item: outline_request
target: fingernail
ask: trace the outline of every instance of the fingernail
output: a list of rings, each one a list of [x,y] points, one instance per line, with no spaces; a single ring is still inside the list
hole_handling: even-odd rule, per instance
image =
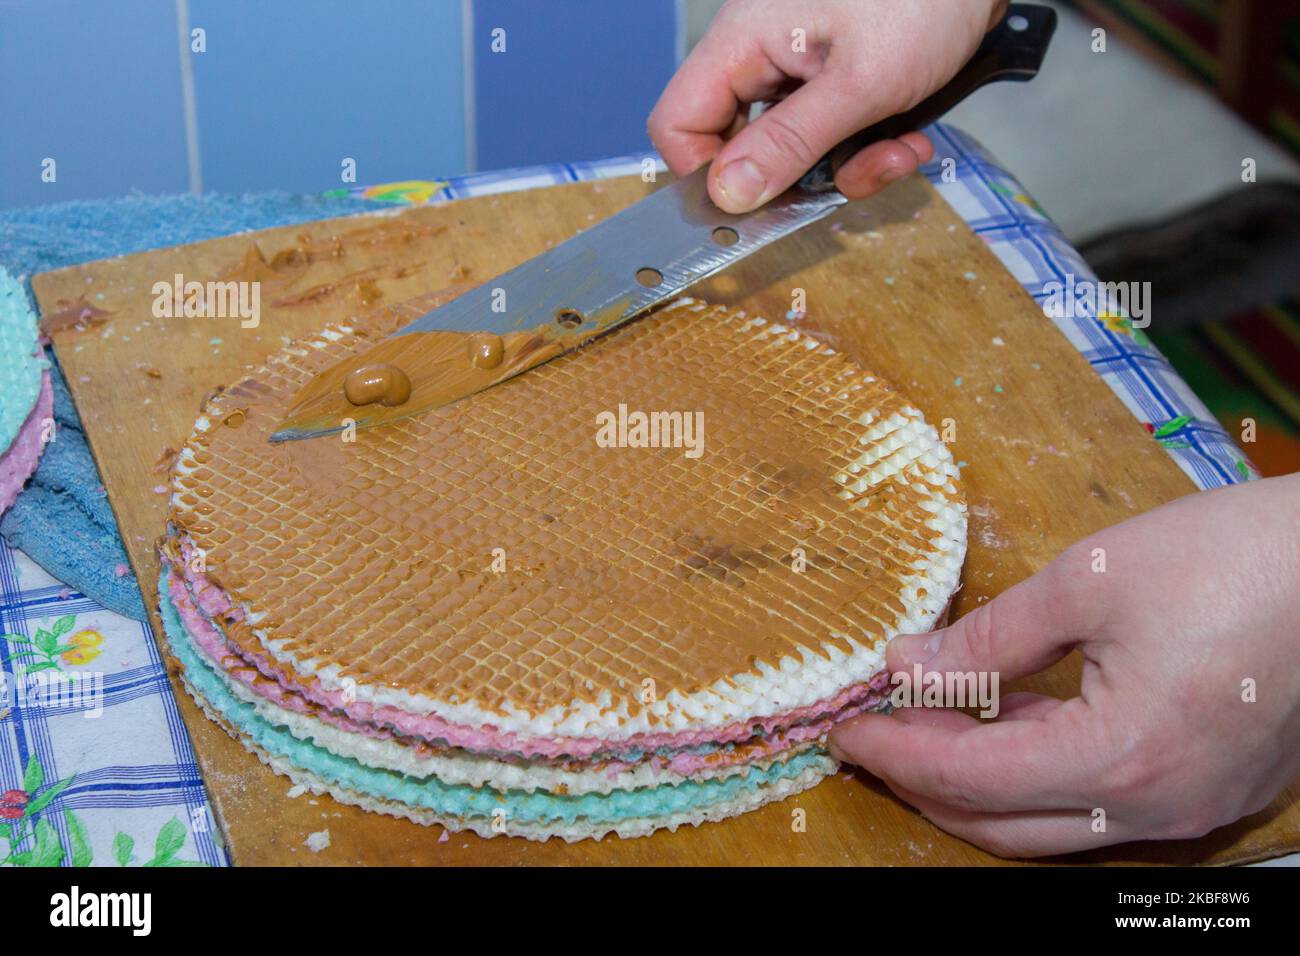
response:
[[[762,198],[767,186],[766,180],[755,164],[747,158],[731,162],[723,168],[718,181],[719,189],[737,206],[748,208],[757,205]]]
[[[880,186],[885,186],[901,178],[905,175],[905,171],[896,167],[887,167],[877,176],[877,181]]]
[[[890,642],[890,646],[894,648],[896,654],[905,665],[924,664],[933,658],[938,652],[942,644],[943,636],[941,632],[934,632],[929,634],[919,635],[910,635],[898,637]]]
[[[849,759],[846,754],[835,745],[833,741],[828,741],[828,749],[832,758],[841,763],[849,762]]]

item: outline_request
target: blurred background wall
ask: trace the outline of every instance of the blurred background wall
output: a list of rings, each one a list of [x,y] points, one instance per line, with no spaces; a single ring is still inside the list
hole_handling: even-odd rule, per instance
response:
[[[343,159],[355,159],[356,183],[374,183],[626,154],[649,148],[643,120],[680,59],[704,32],[723,0],[430,0],[0,0],[0,208],[145,192],[285,190],[307,192],[340,187]],[[950,118],[985,143],[1077,242],[1166,215],[1240,185],[1241,158],[1254,158],[1259,179],[1297,177],[1287,147],[1300,150],[1300,20],[1295,0],[1083,0],[1058,6],[1062,23],[1033,95],[1015,86],[991,87],[957,109]],[[1099,25],[1108,32],[1105,52],[1093,51],[1093,32]],[[56,160],[56,181],[42,181],[42,162]]]
[[[683,54],[685,17],[677,0],[593,3],[582,0],[173,0],[0,0],[0,208],[146,192],[287,190],[307,193],[339,187],[343,159],[355,159],[357,183],[374,183],[536,163],[598,158],[648,149],[644,118]],[[42,181],[42,162],[55,159],[55,182]]]

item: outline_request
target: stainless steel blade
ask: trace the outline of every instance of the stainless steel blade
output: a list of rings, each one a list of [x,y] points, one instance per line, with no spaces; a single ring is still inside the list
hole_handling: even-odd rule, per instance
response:
[[[345,423],[363,428],[419,414],[485,389],[585,344],[769,244],[825,216],[847,201],[838,191],[796,187],[750,214],[732,215],[719,210],[708,197],[705,168],[658,191],[539,256],[429,312],[349,360],[318,375],[298,395],[292,408],[269,439],[275,441],[311,438],[341,430]],[[409,397],[392,407],[379,403],[357,406],[346,401],[342,384],[353,370],[380,365],[399,368],[410,384]],[[462,337],[489,332],[506,340],[504,362],[487,370],[469,366]],[[427,356],[436,350],[453,357],[431,362]]]
[[[394,336],[435,330],[505,332],[556,323],[558,315],[569,317],[566,327],[575,333],[575,348],[597,331],[603,332],[676,295],[697,282],[833,211],[848,200],[835,189],[815,192],[796,187],[750,214],[731,215],[715,207],[707,193],[706,167],[658,191],[552,249],[461,296],[403,327]],[[663,280],[649,287],[638,281],[639,270],[655,270]]]

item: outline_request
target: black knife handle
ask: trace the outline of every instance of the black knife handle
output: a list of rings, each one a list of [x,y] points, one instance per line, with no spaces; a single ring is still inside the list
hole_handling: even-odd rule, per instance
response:
[[[882,140],[891,139],[934,122],[976,90],[990,82],[1006,80],[1024,82],[1033,78],[1040,69],[1056,25],[1056,12],[1050,8],[1034,4],[1012,3],[1001,21],[987,33],[974,55],[949,83],[908,111],[887,118],[853,135],[835,147],[813,166],[799,181],[799,185],[808,190],[823,191],[834,187],[834,175],[845,162],[867,145]]]

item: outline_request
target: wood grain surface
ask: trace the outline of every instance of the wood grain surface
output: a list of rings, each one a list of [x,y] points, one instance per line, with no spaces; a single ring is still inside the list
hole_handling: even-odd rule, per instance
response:
[[[1007,272],[925,181],[915,176],[775,245],[697,288],[696,295],[778,320],[785,317],[797,289],[807,294],[805,325],[900,387],[934,424],[952,418],[970,509],[970,547],[953,613],[968,611],[1039,569],[1072,541],[1195,488]],[[32,281],[40,308],[68,379],[148,606],[156,606],[156,540],[164,529],[168,459],[187,437],[205,393],[238,378],[292,338],[378,306],[451,285],[482,282],[624,207],[652,188],[636,178],[559,186],[244,234],[43,273]],[[238,864],[985,864],[1002,862],[935,828],[866,775],[844,772],[808,792],[733,820],[635,840],[540,844],[441,832],[307,795],[289,798],[290,786],[200,714],[172,677],[231,856]],[[1227,863],[1266,857],[1300,847],[1300,788],[1293,784],[1269,809],[1198,841],[1134,844],[1069,859],[1097,862]],[[244,329],[237,318],[154,318],[152,286],[180,274],[187,280],[261,280],[261,322]],[[1077,692],[1080,665],[1074,656],[1051,670],[1012,687],[1067,697]],[[317,854],[304,845],[307,835],[328,828],[331,846]],[[791,832],[793,809],[806,810],[807,832]]]

